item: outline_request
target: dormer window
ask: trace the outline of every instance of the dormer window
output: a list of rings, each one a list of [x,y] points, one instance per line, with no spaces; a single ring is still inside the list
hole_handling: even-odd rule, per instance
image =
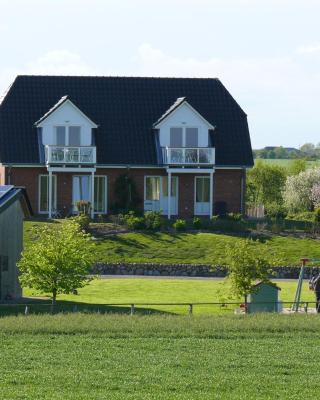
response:
[[[183,147],[192,148],[197,148],[198,146],[198,128],[196,127],[171,127],[170,130],[170,147],[173,148],[179,148]]]
[[[81,131],[81,127],[79,126],[56,126],[55,129],[55,137],[56,145],[59,146],[68,146],[77,147],[81,145],[81,137],[80,139]]]

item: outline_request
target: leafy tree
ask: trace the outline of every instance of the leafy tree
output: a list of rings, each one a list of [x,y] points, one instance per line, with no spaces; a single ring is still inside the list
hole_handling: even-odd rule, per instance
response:
[[[247,197],[248,203],[255,204],[261,203],[266,205],[272,203],[278,203],[282,204],[283,201],[282,196],[282,192],[286,179],[286,171],[283,167],[276,165],[268,165],[258,160],[255,166],[249,171],[247,179]]]
[[[306,143],[300,147],[300,151],[301,151],[307,155],[307,156],[311,156],[311,157],[315,155],[315,145],[311,143]]]
[[[283,195],[286,208],[291,212],[311,211],[313,210],[312,189],[315,185],[320,184],[320,168],[310,168],[305,171],[301,172],[297,175],[289,176],[286,181]]]
[[[231,295],[237,298],[244,297],[247,302],[247,296],[254,291],[255,280],[260,280],[266,282],[270,282],[268,277],[271,272],[271,266],[276,263],[276,259],[270,255],[270,250],[266,244],[263,245],[247,238],[246,240],[240,241],[228,246],[225,253],[225,261],[228,272],[228,279],[231,284]]]
[[[34,229],[33,234],[34,240],[22,254],[22,257],[18,264],[20,272],[19,278],[22,286],[36,289],[46,293],[52,293],[52,304],[55,304],[57,295],[61,293],[68,294],[86,285],[90,280],[88,277],[89,270],[92,263],[92,254],[93,244],[89,235],[83,232],[77,222],[73,220],[68,220],[58,227],[54,224],[49,224],[43,227],[38,227]]]

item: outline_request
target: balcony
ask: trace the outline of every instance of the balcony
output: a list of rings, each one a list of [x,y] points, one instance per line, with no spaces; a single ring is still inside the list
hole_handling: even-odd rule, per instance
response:
[[[45,145],[45,156],[46,164],[92,164],[96,164],[96,147],[92,146],[71,147],[63,146],[57,146]]]
[[[210,165],[215,164],[215,148],[210,148],[206,147],[200,148],[176,148],[162,147],[162,151],[163,163],[167,165]]]

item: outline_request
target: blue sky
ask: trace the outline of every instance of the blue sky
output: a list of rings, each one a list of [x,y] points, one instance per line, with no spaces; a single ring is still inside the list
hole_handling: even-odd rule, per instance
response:
[[[0,0],[0,93],[4,92],[17,74],[113,75],[140,76],[217,77],[223,82],[248,115],[252,141],[254,148],[270,145],[299,146],[306,142],[320,143],[320,28],[319,24],[320,0],[111,0]]]

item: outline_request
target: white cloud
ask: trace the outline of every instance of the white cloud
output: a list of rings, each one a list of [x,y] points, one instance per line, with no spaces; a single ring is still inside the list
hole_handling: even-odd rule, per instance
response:
[[[303,54],[306,53],[313,53],[320,52],[320,43],[315,43],[315,44],[303,46],[298,47],[297,49],[297,53]]]
[[[242,93],[249,93],[253,91],[263,93],[275,93],[285,89],[288,94],[292,94],[292,90],[296,91],[303,88],[304,85],[315,85],[315,80],[308,82],[308,76],[303,76],[304,72],[299,64],[294,58],[288,57],[260,58],[238,58],[230,59],[214,57],[204,60],[200,60],[190,57],[178,57],[170,55],[145,43],[139,47],[140,74],[150,76],[217,77],[235,92]]]
[[[27,64],[25,69],[25,73],[32,74],[65,75],[96,75],[100,72],[95,68],[88,64],[81,58],[79,54],[71,52],[67,50],[54,50],[48,52],[42,56],[31,62]]]
[[[79,54],[63,49],[59,50],[54,50],[50,51],[21,67],[19,69],[15,68],[7,68],[1,70],[0,79],[0,96],[7,90],[8,86],[12,83],[16,76],[20,74],[51,75],[101,75],[101,71],[84,61]]]

